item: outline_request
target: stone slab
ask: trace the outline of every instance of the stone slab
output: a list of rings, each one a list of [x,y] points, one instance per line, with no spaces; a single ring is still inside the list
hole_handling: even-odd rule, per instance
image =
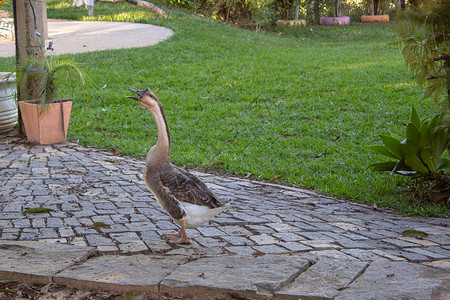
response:
[[[69,267],[86,259],[90,256],[94,254],[95,250],[89,247],[83,247],[53,243],[45,243],[33,241],[0,241],[0,279],[5,280],[14,280],[28,282],[38,282],[47,283],[51,281],[52,277],[59,272]]]
[[[249,256],[228,256],[222,255],[218,256],[201,258],[181,266],[168,276],[161,282],[160,289],[162,295],[170,297],[180,297],[184,299],[219,299],[231,295],[239,299],[265,299],[269,297],[283,286],[296,278],[299,274],[303,272],[311,265],[310,261],[297,256],[279,255]]]
[[[450,274],[448,271],[425,266],[419,264],[404,262],[399,262],[383,260],[373,262],[360,277],[351,284],[348,289],[346,289],[335,299],[419,299],[423,300],[442,299],[450,299]]]
[[[339,295],[341,289],[344,288],[362,273],[368,267],[369,263],[353,260],[338,260],[330,258],[322,258],[303,273],[293,282],[284,287],[275,294],[275,299],[285,300],[290,299],[333,299]]]
[[[56,275],[53,280],[55,283],[82,288],[88,288],[102,289],[117,292],[125,292],[138,291],[146,293],[149,297],[159,297],[158,285],[162,280],[179,266],[187,261],[187,257],[182,255],[146,255],[140,254],[129,256],[107,255],[93,258],[86,261],[79,265],[71,267]]]

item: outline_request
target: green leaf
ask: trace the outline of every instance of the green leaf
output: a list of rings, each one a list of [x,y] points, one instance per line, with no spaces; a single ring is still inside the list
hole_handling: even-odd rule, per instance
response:
[[[398,157],[388,150],[386,146],[382,145],[369,145],[371,146],[367,146],[367,148],[377,153],[391,158],[398,159]]]
[[[391,153],[397,157],[395,158],[401,159],[403,155],[402,154],[401,146],[400,145],[401,141],[395,138],[395,137],[384,135],[380,135],[380,137],[382,140],[384,144]]]
[[[438,114],[434,116],[431,120],[429,124],[429,127],[428,127],[431,132],[438,126],[439,126],[440,121],[441,117],[441,116],[442,115]]]
[[[419,152],[419,148],[417,144],[413,141],[408,139],[406,139],[400,143],[401,150],[405,158],[407,155],[418,154]]]
[[[48,211],[53,211],[52,209],[41,207],[37,207],[35,208],[31,208],[27,209],[22,213],[26,214],[41,213],[50,212]]]
[[[419,128],[421,127],[418,127],[414,124],[413,123],[409,123],[406,130],[406,138],[413,141],[417,144],[419,144],[420,138],[420,133]]]
[[[433,135],[431,139],[431,147],[432,157],[435,164],[436,164],[439,158],[445,150],[446,149],[444,132],[442,130],[438,130],[433,133]],[[431,129],[430,132],[432,131]]]
[[[102,222],[94,222],[93,225],[95,227],[102,227],[111,228],[110,226]]]
[[[432,159],[432,153],[430,149],[428,148],[426,148],[421,151],[420,156],[421,159],[425,164],[431,173],[436,173],[437,171],[436,166]]]
[[[368,166],[369,169],[370,167],[373,171],[384,172],[394,172],[395,168],[396,168],[397,164],[396,162],[388,161],[389,162],[375,163],[374,163]]]
[[[428,129],[428,123],[426,122],[424,122],[420,128],[420,135],[419,144],[419,148],[423,148],[431,145],[431,133]]]
[[[438,170],[442,170],[449,169],[450,167],[450,160],[446,158],[440,158],[437,163],[436,165],[436,169]]]
[[[410,154],[412,155],[408,155],[405,159],[405,164],[411,168],[413,170],[425,175],[429,173],[429,171],[428,169],[416,154]]]
[[[421,121],[419,116],[413,104],[412,106],[410,118],[410,122],[416,126],[418,128],[422,127],[421,126]]]
[[[429,235],[425,232],[416,230],[406,230],[401,233],[403,235],[401,236],[406,236],[420,238],[426,237]]]

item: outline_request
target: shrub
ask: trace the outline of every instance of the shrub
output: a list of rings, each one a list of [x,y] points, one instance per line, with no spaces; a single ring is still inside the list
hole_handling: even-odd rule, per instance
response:
[[[411,111],[410,122],[406,129],[406,138],[404,139],[393,134],[387,135],[379,135],[384,145],[377,145],[369,146],[370,149],[391,159],[385,162],[371,164],[369,167],[375,171],[388,172],[395,174],[410,176],[418,182],[419,186],[428,186],[429,199],[433,201],[444,202],[449,206],[450,192],[450,179],[449,175],[450,161],[448,158],[442,157],[450,144],[450,130],[448,126],[444,126],[442,114],[435,115],[434,117],[421,119],[413,106]]]

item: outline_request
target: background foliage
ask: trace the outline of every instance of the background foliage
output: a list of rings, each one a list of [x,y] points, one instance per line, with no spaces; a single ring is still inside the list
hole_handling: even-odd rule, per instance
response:
[[[164,105],[172,139],[172,159],[175,164],[231,173],[261,180],[282,176],[279,182],[316,190],[333,196],[397,209],[405,213],[440,216],[448,215],[448,208],[410,201],[400,185],[405,183],[404,179],[371,172],[366,166],[382,157],[367,150],[366,146],[379,143],[378,133],[404,133],[411,105],[423,95],[405,64],[399,47],[388,45],[397,38],[388,24],[356,24],[336,27],[314,26],[292,29],[281,29],[276,32],[243,30],[230,25],[173,9],[166,9],[170,18],[160,19],[147,10],[125,3],[97,3],[94,18],[88,18],[85,8],[73,8],[68,1],[48,0],[48,17],[65,19],[138,22],[165,26],[174,30],[175,35],[166,41],[150,47],[91,52],[66,56],[86,65],[92,81],[88,94],[68,79],[63,84],[64,95],[75,99],[69,133],[71,138],[81,143],[124,154],[143,157],[156,140],[157,131],[151,116],[134,102],[126,98],[128,88],[140,89],[150,87]],[[421,116],[429,116],[437,110],[432,100],[426,99],[415,105]],[[14,58],[0,59],[0,65],[13,70]]]

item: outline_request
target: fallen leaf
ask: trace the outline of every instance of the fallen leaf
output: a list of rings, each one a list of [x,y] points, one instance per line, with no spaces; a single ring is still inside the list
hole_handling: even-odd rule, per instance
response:
[[[416,230],[406,230],[401,233],[403,235],[401,236],[406,236],[420,238],[426,237],[429,235],[425,232]]]
[[[297,136],[297,134],[293,133],[278,133],[279,135],[287,137],[288,136]]]
[[[41,288],[40,291],[41,294],[46,294],[49,290],[49,289],[52,284],[53,283],[48,283],[48,284]]]
[[[82,193],[79,195],[86,196],[94,196],[98,194],[98,192],[96,193],[95,194],[93,189],[89,189],[91,190],[86,191],[88,192]]]
[[[144,293],[138,291],[134,291],[132,292],[128,292],[120,295],[116,297],[113,298],[116,300],[143,300],[145,295],[144,294]]]
[[[114,156],[115,155],[118,153],[118,150],[116,149],[112,149],[111,152]],[[116,134],[116,136],[117,136],[117,135]]]
[[[100,227],[111,228],[110,226],[102,222],[94,222],[93,225],[95,227]]]
[[[226,163],[219,161],[215,161],[213,162],[209,162],[204,164],[205,166],[214,165],[223,165]]]
[[[283,177],[285,175],[283,174],[276,176],[268,180],[268,182],[272,182],[277,180]]]
[[[317,158],[322,157],[320,156],[326,157],[332,153],[327,152],[324,152],[320,153],[321,154],[315,156],[315,158]]]
[[[17,292],[7,289],[0,289],[0,293],[11,294],[17,296],[18,296]]]
[[[27,209],[22,213],[26,214],[39,213],[43,213],[51,211],[53,211],[52,209],[48,208],[41,207],[37,207],[35,208],[31,208]]]

